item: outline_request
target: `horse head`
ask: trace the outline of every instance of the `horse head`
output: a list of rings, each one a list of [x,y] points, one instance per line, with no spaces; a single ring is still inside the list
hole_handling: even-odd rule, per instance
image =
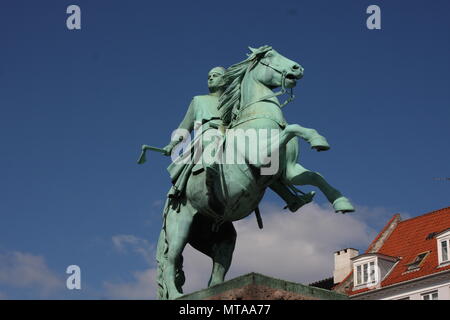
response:
[[[269,46],[263,46],[256,49],[249,48],[251,52],[245,60],[233,65],[227,69],[223,77],[226,88],[219,100],[219,104],[218,108],[221,113],[221,117],[225,125],[229,124],[238,117],[239,113],[251,103],[257,102],[267,98],[269,93],[272,98],[284,93],[286,88],[293,88],[298,80],[302,78],[304,70],[301,65],[283,56]],[[258,83],[268,90],[266,92],[256,89],[251,85],[252,83],[257,85]],[[271,90],[280,87],[284,88],[281,92],[274,94]],[[293,98],[291,91],[291,98],[286,101],[290,102]]]
[[[292,88],[296,86],[297,81],[303,77],[304,69],[300,64],[285,57],[269,46],[264,46],[257,49],[249,47],[250,51],[253,52],[249,55],[255,57],[255,64],[252,66],[254,79],[260,82],[270,88],[276,88],[282,86],[286,88]]]

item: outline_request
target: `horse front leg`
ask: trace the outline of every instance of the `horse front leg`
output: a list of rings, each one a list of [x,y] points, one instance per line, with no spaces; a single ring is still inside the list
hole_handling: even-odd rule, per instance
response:
[[[282,132],[280,139],[280,146],[285,146],[293,137],[297,136],[308,142],[312,146],[310,147],[319,151],[325,151],[331,149],[325,137],[319,134],[315,129],[303,127],[297,124],[293,124],[287,126]]]
[[[319,188],[333,206],[334,210],[342,213],[351,212],[355,211],[353,207],[348,199],[342,195],[342,193],[327,182],[322,175],[317,172],[311,171],[301,166],[301,165],[297,163],[293,166],[288,166],[286,172],[286,176],[289,182],[296,185],[311,185]]]
[[[354,208],[348,199],[342,195],[342,193],[327,182],[323,176],[316,172],[308,170],[297,163],[298,153],[298,141],[293,137],[298,136],[309,142],[313,148],[319,151],[328,150],[329,146],[325,138],[317,133],[317,131],[313,129],[304,128],[298,125],[290,125],[285,130],[284,135],[280,139],[280,144],[284,143],[286,147],[286,163],[285,176],[288,181],[295,185],[312,185],[319,188],[333,206],[335,211],[344,213],[349,212],[353,212]]]
[[[283,165],[281,156],[287,145],[294,137],[300,137],[310,143],[311,147],[319,151],[324,151],[329,149],[330,147],[326,139],[322,136],[314,129],[306,128],[296,124],[291,124],[282,130],[276,129],[272,129],[267,140],[260,139],[259,146],[260,158],[262,158],[261,163],[265,165],[270,163],[270,167],[261,167],[261,175],[275,175]],[[269,154],[266,150],[270,150]]]

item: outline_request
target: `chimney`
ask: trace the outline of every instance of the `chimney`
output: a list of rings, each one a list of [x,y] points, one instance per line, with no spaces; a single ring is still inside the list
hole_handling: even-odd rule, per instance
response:
[[[355,249],[351,248],[347,248],[334,253],[334,269],[333,276],[334,284],[337,284],[343,281],[352,270],[352,263],[351,258],[355,257],[359,255],[359,251]]]

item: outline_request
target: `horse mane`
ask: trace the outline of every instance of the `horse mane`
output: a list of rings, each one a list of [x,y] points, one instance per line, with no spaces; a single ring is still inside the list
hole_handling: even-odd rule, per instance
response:
[[[220,115],[224,125],[229,125],[231,121],[237,118],[240,106],[241,94],[241,84],[245,75],[256,66],[259,61],[268,51],[272,49],[270,46],[263,46],[257,49],[249,48],[253,53],[248,54],[248,58],[245,60],[235,64],[228,68],[223,76],[223,80],[226,88],[222,95],[220,96],[219,101],[218,110],[220,111]]]

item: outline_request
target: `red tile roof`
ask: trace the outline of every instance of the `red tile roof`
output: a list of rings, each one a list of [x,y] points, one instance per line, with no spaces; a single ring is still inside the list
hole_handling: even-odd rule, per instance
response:
[[[450,265],[438,268],[439,264],[438,258],[436,238],[426,239],[432,233],[438,233],[446,230],[450,228],[450,207],[438,210],[413,218],[404,221],[400,221],[392,232],[377,251],[377,253],[400,258],[401,259],[382,282],[380,287],[384,287],[415,279],[450,269]],[[420,253],[430,252],[423,261],[419,270],[407,272],[408,266]],[[352,295],[368,291],[370,289],[364,289],[353,291],[351,287],[346,293]],[[390,223],[387,225],[377,237],[366,252],[370,250],[373,245]]]

